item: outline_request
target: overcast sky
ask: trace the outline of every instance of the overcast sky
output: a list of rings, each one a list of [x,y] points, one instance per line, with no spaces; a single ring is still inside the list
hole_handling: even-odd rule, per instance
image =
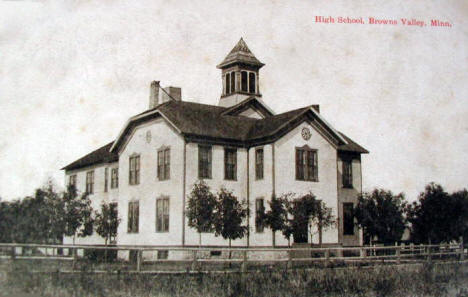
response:
[[[451,192],[468,186],[468,4],[464,1],[367,1],[227,1],[223,4],[213,1],[50,1],[50,2],[0,1],[0,195],[3,199],[13,199],[30,194],[50,176],[63,185],[63,174],[60,168],[114,139],[129,117],[145,110],[148,104],[149,85],[152,80],[160,80],[163,86],[173,85],[182,87],[183,99],[216,105],[221,92],[220,70],[215,68],[242,36],[259,60],[267,64],[260,70],[260,86],[264,101],[277,113],[312,104],[320,104],[322,114],[333,125],[369,150],[371,154],[363,156],[363,190],[381,187],[404,193],[413,201],[428,182],[439,182]],[[390,19],[413,18],[429,23],[432,18],[449,21],[454,25],[450,28],[432,27],[315,23],[315,15]]]

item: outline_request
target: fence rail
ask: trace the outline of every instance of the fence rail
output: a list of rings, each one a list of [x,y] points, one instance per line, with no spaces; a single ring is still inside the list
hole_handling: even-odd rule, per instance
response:
[[[0,243],[0,264],[4,261],[35,260],[33,261],[49,260],[58,265],[54,269],[68,269],[72,271],[80,271],[91,265],[93,270],[140,272],[151,272],[173,270],[192,272],[208,271],[215,269],[227,269],[237,269],[245,273],[250,268],[275,265],[285,265],[289,269],[294,267],[315,264],[326,266],[333,264],[385,262],[396,263],[420,261],[447,260],[464,261],[466,253],[463,244],[417,245],[373,246],[345,247],[301,247],[285,248],[257,247],[253,248],[239,247],[228,248],[224,247],[192,247],[170,246],[139,246],[125,245],[113,246],[91,245],[62,245],[7,243]]]

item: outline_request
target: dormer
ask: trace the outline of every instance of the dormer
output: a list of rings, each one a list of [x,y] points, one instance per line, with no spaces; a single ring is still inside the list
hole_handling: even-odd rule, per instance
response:
[[[229,107],[237,104],[249,97],[261,97],[259,89],[259,69],[265,65],[258,60],[250,50],[242,38],[241,39],[226,57],[217,67],[222,70],[222,94],[219,103],[220,106]]]

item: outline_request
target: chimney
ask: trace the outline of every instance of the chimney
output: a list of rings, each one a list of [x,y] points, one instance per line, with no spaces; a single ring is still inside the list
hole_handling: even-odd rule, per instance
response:
[[[161,103],[163,103],[171,100],[180,101],[181,101],[181,88],[177,87],[170,86],[165,88],[164,88],[161,95]]]
[[[149,109],[152,109],[156,107],[159,103],[159,92],[160,82],[158,81],[152,81],[150,85],[149,107]]]
[[[312,108],[318,113],[320,113],[320,107],[317,103],[317,105],[312,105]]]

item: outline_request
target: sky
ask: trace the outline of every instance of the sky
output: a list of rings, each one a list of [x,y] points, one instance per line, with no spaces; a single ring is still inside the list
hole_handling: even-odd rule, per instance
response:
[[[251,1],[64,1],[0,1],[0,198],[8,200],[30,195],[50,177],[60,185],[64,185],[64,172],[59,169],[116,138],[128,118],[147,109],[150,81],[160,79],[162,86],[181,86],[183,100],[216,105],[221,93],[221,73],[216,67],[242,36],[258,60],[266,64],[260,71],[260,88],[264,101],[277,113],[313,104],[320,104],[321,114],[334,126],[370,151],[362,157],[363,189],[368,191],[378,187],[405,193],[408,200],[415,200],[428,182],[441,183],[449,192],[468,187],[468,3],[463,0],[433,1],[363,1],[267,0]],[[398,20],[398,25],[368,25],[368,17]],[[428,26],[401,25],[401,18],[423,20]],[[338,23],[338,17],[363,18],[365,24]],[[431,18],[450,22],[451,27],[431,27]],[[335,23],[317,23],[315,16],[334,17]]]

